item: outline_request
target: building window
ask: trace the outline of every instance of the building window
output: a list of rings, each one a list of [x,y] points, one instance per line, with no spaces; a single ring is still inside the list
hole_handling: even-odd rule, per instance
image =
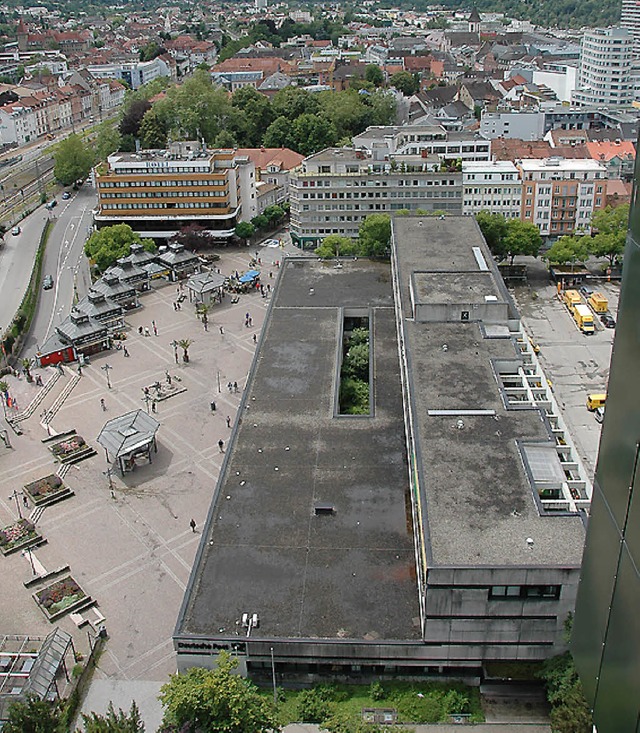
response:
[[[489,600],[533,599],[542,600],[556,600],[560,599],[561,585],[506,585],[504,586],[491,586],[489,589]]]

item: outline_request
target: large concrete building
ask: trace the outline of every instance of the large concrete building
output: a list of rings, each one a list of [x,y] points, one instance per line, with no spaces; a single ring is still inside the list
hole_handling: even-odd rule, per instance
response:
[[[172,143],[168,150],[144,150],[137,153],[117,153],[109,156],[107,162],[96,169],[96,183],[98,195],[98,206],[94,219],[98,227],[122,223],[128,224],[142,236],[160,239],[170,238],[184,227],[193,223],[203,226],[215,239],[223,241],[230,239],[241,216],[243,197],[249,209],[252,200],[255,207],[255,180],[253,165],[248,159],[238,166],[233,150],[207,150],[197,142]]]
[[[577,83],[572,99],[575,104],[589,106],[630,107],[634,100],[634,86],[632,70],[634,40],[632,34],[625,28],[608,28],[588,30],[583,37]]]
[[[638,328],[640,317],[640,207],[639,196],[640,166],[636,161],[635,186],[624,258],[624,268],[615,341],[610,371],[605,419],[602,432],[594,485],[593,503],[585,546],[572,640],[572,652],[582,681],[585,694],[591,705],[598,733],[637,733],[640,729],[640,626],[638,611],[640,604],[640,389],[638,383],[638,365],[640,361],[640,339]]]
[[[557,237],[572,234],[577,231],[587,234],[591,232],[591,219],[594,212],[606,205],[606,188],[607,168],[599,162],[589,159],[563,159],[556,156],[544,159],[524,159],[518,162],[522,180],[522,201],[521,220],[535,223],[543,236]]]
[[[295,244],[302,247],[314,247],[332,233],[356,239],[361,222],[370,214],[381,213],[393,214],[399,211],[442,211],[452,214],[462,214],[462,174],[458,170],[446,171],[437,156],[417,155],[398,155],[379,161],[364,151],[347,148],[330,148],[310,156],[290,174],[290,213],[291,235]]]
[[[463,214],[474,214],[483,210],[501,214],[507,219],[520,218],[521,210],[522,186],[519,171],[511,161],[492,161],[488,162],[462,162],[463,188]]]
[[[628,30],[631,34],[633,38],[633,54],[635,58],[640,58],[640,3],[636,0],[622,0],[622,7],[620,25]]]
[[[311,680],[321,677],[367,678],[439,672],[478,674],[487,660],[541,660],[563,649],[563,627],[574,603],[591,489],[536,357],[520,325],[518,315],[473,217],[403,217],[393,220],[392,264],[356,259],[327,264],[314,258],[293,258],[284,262],[224,461],[174,635],[179,667],[212,666],[220,649],[233,651],[244,673],[259,678]],[[369,331],[369,406],[364,415],[344,415],[340,376],[345,345],[356,326]]]
[[[435,157],[445,164],[459,161],[485,161],[491,159],[491,142],[473,133],[449,133],[440,124],[413,124],[397,126],[372,126],[353,138],[353,144],[355,148],[367,151],[376,160],[384,160],[390,156],[409,155],[421,155]]]

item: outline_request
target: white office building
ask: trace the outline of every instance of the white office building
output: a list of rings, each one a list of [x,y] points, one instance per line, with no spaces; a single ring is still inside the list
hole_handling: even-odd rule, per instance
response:
[[[639,0],[622,0],[622,8],[620,25],[624,28],[630,31],[633,37],[633,54],[635,58],[640,58],[640,4]]]
[[[634,90],[632,69],[633,55],[633,35],[627,28],[608,28],[606,29],[596,29],[586,32],[582,42],[577,87],[573,95],[573,102],[578,105],[590,106],[630,107],[634,99]]]
[[[506,219],[519,218],[521,210],[522,186],[518,170],[511,161],[490,161],[486,162],[462,162],[463,192],[463,214],[474,214],[482,210],[502,214]]]

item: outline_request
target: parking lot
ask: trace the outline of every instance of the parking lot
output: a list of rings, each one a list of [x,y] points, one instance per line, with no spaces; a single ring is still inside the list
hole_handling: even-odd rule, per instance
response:
[[[556,285],[548,280],[543,266],[537,263],[532,269],[529,285],[515,287],[512,292],[520,310],[525,327],[540,347],[539,356],[575,442],[580,455],[589,471],[593,473],[595,468],[601,427],[586,407],[587,394],[594,392],[605,392],[607,387],[612,346],[616,330],[605,328],[595,316],[596,333],[588,336],[581,332],[567,309],[558,298]],[[591,286],[607,295],[610,313],[616,318],[619,294],[619,284],[600,281]]]

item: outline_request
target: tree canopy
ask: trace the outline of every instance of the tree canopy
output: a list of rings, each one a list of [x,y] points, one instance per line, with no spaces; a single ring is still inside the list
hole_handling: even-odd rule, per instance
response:
[[[391,224],[390,217],[386,214],[372,214],[365,219],[361,224],[359,228],[359,242],[362,255],[372,257],[383,257],[387,256],[389,249],[391,234]]]
[[[82,714],[82,718],[84,726],[84,733],[144,733],[145,727],[141,719],[140,713],[134,700],[128,712],[124,712],[121,708],[116,712],[110,701],[107,712],[104,716],[93,712],[90,715]]]
[[[237,663],[228,653],[222,652],[217,659],[218,668],[211,670],[193,667],[183,674],[175,674],[161,689],[159,698],[164,708],[163,725],[170,730],[186,729],[221,733],[267,733],[278,728],[272,707],[250,682],[233,673]]]
[[[578,237],[567,235],[559,238],[549,249],[543,257],[552,265],[564,265],[570,263],[573,265],[578,262],[586,260],[589,254],[588,243],[589,238],[584,236]]]
[[[54,153],[55,166],[54,171],[54,177],[64,185],[71,185],[80,179],[86,178],[90,172],[95,160],[93,149],[84,144],[77,134],[72,134],[56,145]]]
[[[405,71],[399,71],[392,75],[389,83],[404,95],[406,96],[410,96],[416,93],[419,89],[419,79],[409,72]]]
[[[199,70],[181,85],[170,87],[164,97],[151,104],[146,97],[129,97],[119,128],[122,135],[122,149],[133,150],[133,138],[139,137],[144,148],[165,147],[168,135],[174,140],[203,139],[208,145],[220,147],[289,147],[304,155],[308,155],[360,133],[368,126],[390,124],[395,116],[395,102],[392,94],[369,83],[370,91],[363,95],[354,89],[337,92],[330,91],[312,94],[303,89],[291,86],[279,91],[271,100],[251,87],[242,87],[229,96],[226,90],[213,85],[209,73]]]
[[[24,702],[16,702],[9,706],[8,718],[2,729],[4,733],[62,733],[63,728],[60,704],[41,699],[34,695],[29,695]]]
[[[542,239],[538,229],[532,222],[524,222],[518,219],[511,219],[507,220],[500,214],[481,211],[476,214],[476,219],[486,241],[493,256],[500,261],[509,258],[511,265],[517,255],[537,257],[542,243]]]
[[[589,245],[590,252],[597,257],[603,257],[609,260],[610,266],[614,265],[615,261],[621,257],[625,247],[629,213],[629,204],[624,204],[614,208],[609,206],[596,212],[592,218],[592,227],[594,234]]]
[[[85,244],[85,253],[95,264],[98,270],[102,272],[112,265],[120,258],[129,255],[131,244],[136,243],[142,244],[145,250],[153,252],[156,248],[152,239],[143,239],[126,224],[116,224],[96,231],[91,235]]]

